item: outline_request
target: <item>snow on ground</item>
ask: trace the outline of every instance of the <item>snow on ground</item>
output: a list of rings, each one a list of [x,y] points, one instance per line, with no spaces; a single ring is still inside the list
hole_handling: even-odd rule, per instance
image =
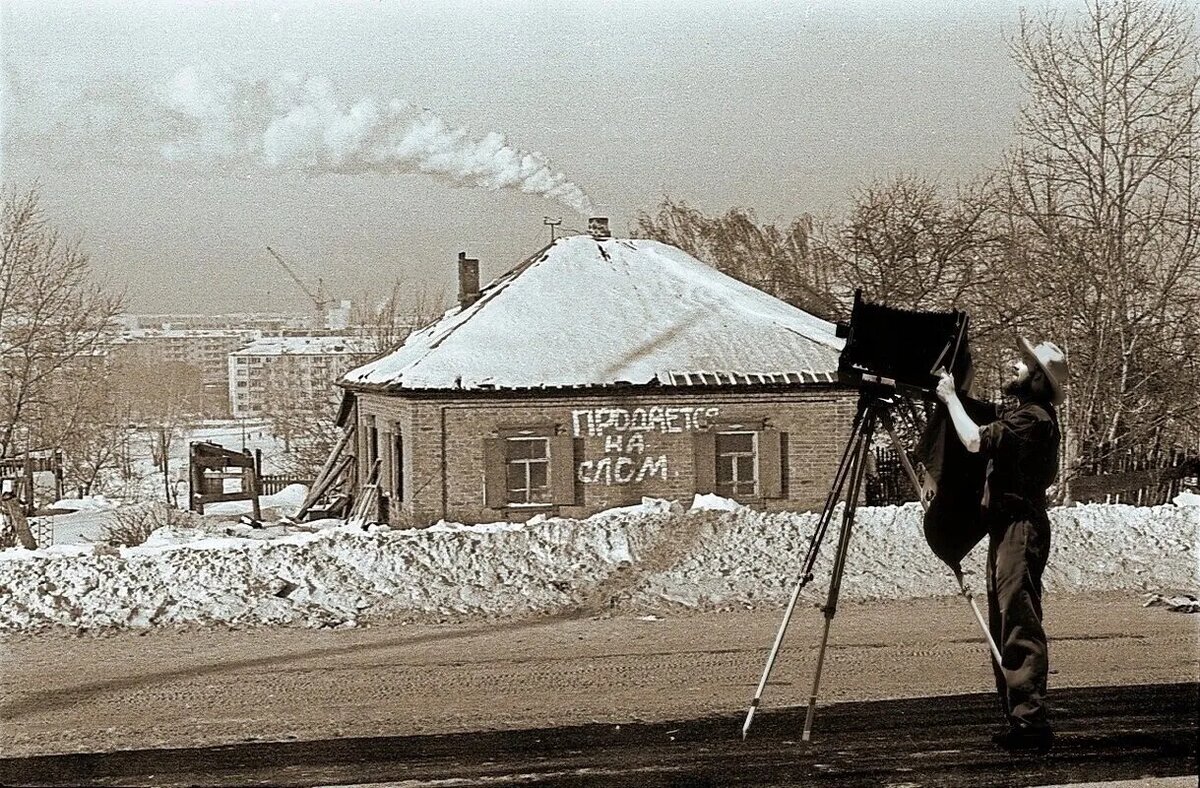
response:
[[[111,501],[103,495],[96,495],[73,499],[69,498],[62,499],[52,504],[47,508],[72,512],[83,511],[100,511],[113,509],[117,506],[117,502]]]
[[[156,469],[151,458],[152,444],[157,440],[152,431],[141,431],[131,436],[130,447],[136,457],[132,465],[130,479],[124,482],[114,479],[115,488],[109,496],[97,495],[80,498],[64,498],[44,508],[71,513],[36,517],[33,521],[43,528],[52,529],[54,545],[84,544],[101,541],[106,527],[116,523],[116,510],[122,507],[166,501],[165,487],[161,469]],[[210,441],[235,450],[247,449],[263,451],[263,472],[269,474],[279,473],[284,444],[271,434],[265,421],[211,420],[185,427],[173,440],[170,448],[168,478],[182,508],[187,508],[187,480],[189,443],[193,441]],[[299,506],[295,490],[289,488],[274,496],[263,496],[260,501],[265,519],[292,514]],[[234,515],[251,512],[250,502],[225,502],[206,506],[206,512]],[[52,486],[47,487],[43,478],[42,496],[52,495]],[[237,485],[236,480],[227,480],[228,485]]]
[[[15,548],[0,553],[0,631],[35,630],[55,625],[83,629],[200,623],[352,625],[362,618],[397,616],[415,621],[576,611],[599,613],[615,609],[636,612],[783,605],[792,589],[818,517],[810,513],[764,513],[702,498],[693,512],[657,499],[578,520],[552,518],[524,524],[499,523],[471,526],[447,523],[421,530],[357,529],[336,521],[308,524],[311,529],[227,527],[222,530],[162,529],[139,547],[63,546],[33,552]],[[1087,505],[1053,510],[1053,549],[1044,583],[1051,592],[1196,590],[1200,507]],[[921,537],[919,505],[859,509],[842,589],[842,600],[946,596],[956,591],[951,574],[931,554]],[[806,601],[824,599],[836,536],[836,522],[824,542]],[[977,592],[983,588],[982,546],[964,562]]]
[[[1178,506],[1200,506],[1200,495],[1190,491],[1183,491],[1173,499],[1173,503]]]

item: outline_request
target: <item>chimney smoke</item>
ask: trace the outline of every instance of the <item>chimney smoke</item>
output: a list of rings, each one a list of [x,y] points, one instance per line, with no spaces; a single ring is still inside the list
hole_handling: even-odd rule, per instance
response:
[[[458,254],[458,275],[459,291],[458,298],[461,308],[465,309],[480,299],[479,259],[468,258],[465,251]]]

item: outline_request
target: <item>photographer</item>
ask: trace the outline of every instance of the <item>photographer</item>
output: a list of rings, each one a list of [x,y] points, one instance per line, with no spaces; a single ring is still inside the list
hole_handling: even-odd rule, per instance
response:
[[[1010,726],[994,740],[1007,749],[1048,749],[1053,738],[1045,707],[1048,666],[1047,640],[1042,623],[1042,577],[1050,547],[1050,530],[1045,492],[1056,476],[1060,434],[1055,406],[1062,402],[1068,372],[1064,354],[1058,346],[1046,341],[1034,347],[1021,337],[1020,348],[1024,360],[1015,364],[1015,376],[1005,385],[1005,393],[1017,398],[1017,406],[1000,412],[998,419],[979,426],[970,418],[958,396],[953,376],[943,371],[937,389],[938,398],[946,404],[956,435],[969,452],[982,454],[988,460],[982,503],[984,520],[989,536],[987,583],[990,629],[1002,655],[1002,667],[994,666],[998,691]]]

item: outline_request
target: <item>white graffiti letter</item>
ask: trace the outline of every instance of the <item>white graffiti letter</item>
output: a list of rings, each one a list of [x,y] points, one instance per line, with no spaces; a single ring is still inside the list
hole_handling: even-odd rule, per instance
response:
[[[636,481],[640,482],[648,476],[659,476],[664,482],[667,478],[667,460],[666,455],[660,455],[656,458],[646,457],[636,475]]]
[[[591,410],[573,410],[572,412],[573,432],[575,437],[581,437],[583,433],[581,427],[580,418],[587,418],[590,423]]]

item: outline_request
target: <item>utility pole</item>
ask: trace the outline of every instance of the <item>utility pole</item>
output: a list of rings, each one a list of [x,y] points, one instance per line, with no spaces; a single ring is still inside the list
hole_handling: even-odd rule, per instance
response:
[[[542,224],[549,226],[550,230],[550,242],[552,243],[556,240],[555,229],[556,227],[562,224],[562,218],[560,217],[553,221],[549,216],[545,216]]]

